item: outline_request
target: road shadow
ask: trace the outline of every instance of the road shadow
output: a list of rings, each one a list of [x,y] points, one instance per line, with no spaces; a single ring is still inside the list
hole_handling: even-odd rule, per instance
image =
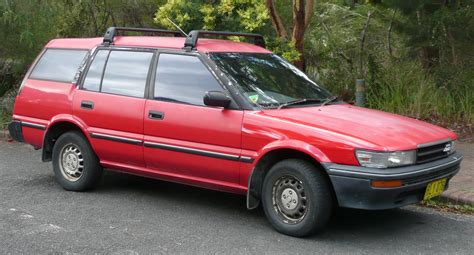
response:
[[[247,213],[245,196],[238,195],[201,188],[175,183],[148,178],[112,171],[105,171],[102,182],[94,192],[113,193],[137,193],[142,196],[147,196],[152,200],[149,202],[164,200],[170,203],[182,204],[183,203],[192,206],[204,207],[214,210],[222,210],[224,214],[227,211]]]
[[[273,231],[267,221],[261,207],[255,210],[246,210],[246,204],[245,197],[237,195],[194,187],[115,172],[107,171],[100,186],[95,192],[104,193],[133,193],[139,196],[147,196],[146,200],[152,203],[160,203],[166,200],[166,202],[178,205],[183,204],[187,206],[201,210],[209,210],[209,212],[221,214],[230,218],[235,214],[239,214],[250,220],[259,227]],[[380,211],[371,211],[341,208],[338,208],[334,213],[325,231],[317,235],[307,238],[307,240],[338,240],[341,238],[350,238],[356,236],[363,239],[370,238],[377,240],[392,236],[403,236],[407,229],[419,226],[425,224],[424,217],[424,213],[416,210],[396,209]]]

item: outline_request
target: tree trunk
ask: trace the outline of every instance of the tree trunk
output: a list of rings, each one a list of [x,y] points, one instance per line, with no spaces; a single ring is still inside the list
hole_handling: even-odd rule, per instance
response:
[[[457,52],[456,53],[455,39],[453,35],[453,34],[449,28],[447,28],[445,24],[443,24],[446,31],[446,33],[449,45],[450,45],[452,58],[452,62],[454,66],[459,66],[459,60]]]
[[[286,40],[287,38],[287,32],[279,15],[274,5],[273,0],[267,0],[266,3],[267,8],[272,22],[274,28],[279,38]]]
[[[306,67],[306,63],[304,53],[304,36],[306,29],[310,22],[313,12],[314,0],[293,0],[293,27],[292,40],[295,44],[295,48],[300,54],[300,58],[294,62],[295,66],[299,68],[300,70],[305,71]]]
[[[367,34],[368,29],[371,18],[373,13],[369,11],[367,17],[366,24],[365,22],[364,28],[361,33],[360,45],[359,56],[359,66],[360,76],[363,77],[364,75],[363,55],[364,51],[365,41]]]
[[[311,21],[313,14],[314,0],[292,0],[293,22],[293,27],[291,39],[295,44],[295,48],[300,54],[300,58],[294,62],[295,66],[304,71],[305,69],[304,44],[304,35],[307,27]],[[279,38],[286,40],[288,39],[288,35],[284,25],[274,5],[273,0],[266,0],[266,5],[274,28]]]
[[[390,21],[390,25],[389,25],[387,38],[388,50],[390,57],[392,57],[393,56],[392,51],[391,37],[393,26],[396,10],[393,10],[392,16]]]
[[[425,69],[429,69],[431,68],[439,65],[439,60],[440,54],[439,49],[435,47],[425,46],[420,49],[420,56],[422,64],[422,65]]]

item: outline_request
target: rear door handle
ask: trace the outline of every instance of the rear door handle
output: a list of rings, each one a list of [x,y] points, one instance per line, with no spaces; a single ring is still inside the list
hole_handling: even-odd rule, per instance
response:
[[[81,104],[81,108],[91,110],[94,108],[94,102],[90,101],[82,101]]]
[[[159,120],[163,120],[165,115],[164,112],[157,111],[151,110],[150,112],[149,110],[148,118],[150,119]]]

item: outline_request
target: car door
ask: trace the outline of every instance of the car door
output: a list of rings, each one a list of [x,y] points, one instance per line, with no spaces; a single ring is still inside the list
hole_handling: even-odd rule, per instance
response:
[[[162,52],[158,57],[156,72],[150,99],[146,101],[144,116],[144,151],[145,161],[148,168],[165,172],[201,182],[221,182],[237,184],[239,180],[239,158],[241,150],[241,131],[243,114],[242,110],[236,110],[204,106],[203,97],[207,91],[225,91],[197,54]]]
[[[74,94],[73,105],[74,115],[87,125],[87,130],[91,137],[91,143],[103,164],[121,164],[126,166],[130,165],[144,167],[143,152],[143,113],[145,105],[145,93],[154,51],[148,50],[113,49],[99,49],[96,53],[83,80],[81,88]]]

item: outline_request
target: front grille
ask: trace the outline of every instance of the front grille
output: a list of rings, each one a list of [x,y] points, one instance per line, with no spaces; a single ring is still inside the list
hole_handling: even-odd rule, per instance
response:
[[[417,150],[417,164],[425,163],[428,162],[447,157],[451,152],[451,150],[445,151],[446,147],[452,142],[450,141],[445,141],[447,142],[443,142],[431,145],[425,146],[420,146]]]

